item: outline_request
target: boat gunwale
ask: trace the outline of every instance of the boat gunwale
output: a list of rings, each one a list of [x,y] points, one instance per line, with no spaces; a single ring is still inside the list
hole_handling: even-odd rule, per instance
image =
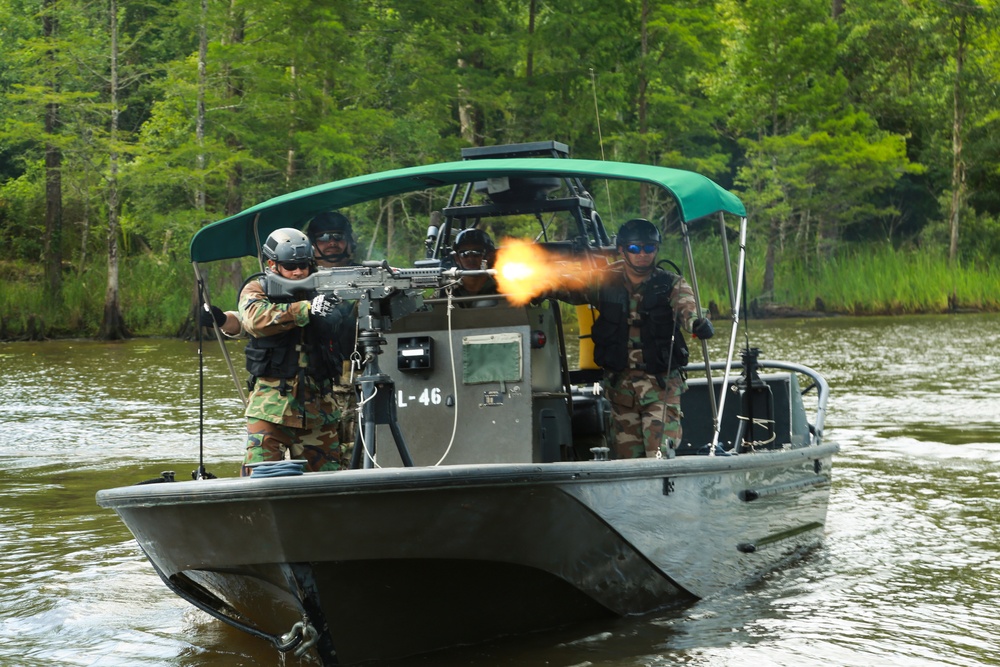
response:
[[[646,459],[518,464],[469,464],[449,466],[427,466],[348,470],[259,479],[246,477],[136,485],[102,490],[97,493],[97,504],[110,509],[150,507],[183,504],[205,504],[264,499],[269,501],[319,495],[348,495],[413,491],[431,491],[457,488],[504,487],[636,480],[654,478],[691,476],[784,466],[798,461],[831,457],[840,450],[835,442],[788,449],[723,456],[696,455],[654,460]]]

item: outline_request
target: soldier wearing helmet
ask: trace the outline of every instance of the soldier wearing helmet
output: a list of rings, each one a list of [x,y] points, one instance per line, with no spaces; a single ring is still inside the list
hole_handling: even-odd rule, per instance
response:
[[[682,437],[680,399],[687,386],[683,367],[687,364],[688,350],[680,329],[704,340],[715,333],[709,320],[696,317],[696,305],[692,288],[680,275],[663,270],[655,264],[662,237],[656,227],[646,219],[636,218],[621,225],[615,244],[622,259],[601,272],[597,281],[588,292],[570,300],[578,303],[587,302],[597,307],[599,315],[591,331],[594,348],[594,361],[605,371],[605,386],[612,408],[615,458],[672,456]]]
[[[320,212],[308,222],[304,229],[313,245],[315,259],[320,269],[348,267],[359,265],[354,259],[357,243],[350,220],[342,213],[335,211]],[[354,427],[357,399],[355,386],[345,383],[338,383],[334,388],[335,397],[344,415],[341,421],[341,435],[342,441],[353,443],[355,438]],[[337,307],[345,317],[339,344],[344,358],[349,360],[356,347],[357,330],[357,316],[355,303],[351,301],[342,301]],[[344,372],[345,377],[349,375],[349,366]]]
[[[293,459],[304,459],[309,471],[336,470],[349,466],[351,443],[341,441],[339,430],[342,410],[333,397],[332,388],[339,380],[344,359],[337,342],[345,316],[332,301],[321,295],[302,299],[278,300],[268,297],[263,280],[250,280],[240,294],[239,313],[243,327],[250,337],[246,351],[251,390],[245,414],[247,418],[247,443],[245,464],[282,460],[287,449]],[[267,263],[266,272],[291,280],[302,280],[316,270],[312,244],[303,232],[293,228],[282,228],[271,233],[261,248]]]
[[[475,271],[493,268],[496,257],[496,248],[491,238],[485,231],[475,228],[461,230],[456,236],[452,256],[457,267],[462,270]],[[463,276],[458,286],[452,290],[455,297],[491,296],[499,294],[496,281],[491,274]],[[459,307],[480,307],[497,305],[497,299],[483,299],[470,301],[458,301]]]
[[[353,258],[357,245],[354,237],[351,221],[344,215],[335,211],[320,213],[310,220],[305,229],[313,246],[316,259],[320,268],[329,268],[354,265]]]

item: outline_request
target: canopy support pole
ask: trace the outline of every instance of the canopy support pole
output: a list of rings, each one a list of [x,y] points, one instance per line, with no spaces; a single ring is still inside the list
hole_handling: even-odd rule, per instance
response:
[[[726,258],[727,273],[730,283],[730,293],[732,312],[732,323],[726,364],[720,394],[720,414],[724,410],[727,393],[726,389],[729,381],[739,322],[739,312],[738,305],[741,301],[741,297],[744,285],[746,246],[747,218],[743,217],[740,222],[739,253],[736,288],[734,292],[732,286],[732,275],[729,261],[728,242],[723,228],[722,241]],[[719,440],[721,425],[721,420],[717,418],[711,447],[713,453]],[[710,396],[715,393],[710,391]]]
[[[691,243],[687,222],[681,220],[682,239],[687,261],[690,282],[694,296],[697,318],[702,318],[704,314],[702,309]],[[708,393],[713,421],[713,431],[717,436],[720,426],[719,412],[717,408],[715,395],[713,390],[714,386],[712,376],[707,341],[699,339],[705,366],[705,373],[709,389]],[[709,452],[710,457],[715,455],[714,441]]]
[[[243,386],[240,381],[222,336],[222,332],[213,319],[213,329],[228,368],[244,407],[247,405],[247,399]],[[207,284],[203,279],[200,271],[198,262],[194,261],[192,264],[197,283],[202,290],[204,303],[207,308],[211,309],[211,302]],[[200,327],[200,323],[196,320],[195,325]]]

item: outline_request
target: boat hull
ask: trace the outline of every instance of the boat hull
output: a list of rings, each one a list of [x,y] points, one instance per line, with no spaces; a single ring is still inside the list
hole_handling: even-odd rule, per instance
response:
[[[268,635],[279,635],[304,619],[318,630],[314,649],[327,665],[397,657],[610,615],[639,614],[702,597],[759,575],[821,541],[829,494],[831,461],[835,444],[784,451],[728,456],[648,460],[377,469],[308,474],[296,477],[227,479],[143,485],[100,491],[97,502],[118,512],[164,580],[187,599],[197,599]]]

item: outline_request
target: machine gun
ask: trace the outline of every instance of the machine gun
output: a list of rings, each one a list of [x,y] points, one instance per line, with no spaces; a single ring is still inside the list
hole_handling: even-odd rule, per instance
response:
[[[424,261],[418,268],[394,268],[384,261],[366,261],[362,265],[319,270],[302,280],[290,280],[269,272],[265,278],[265,291],[270,298],[288,299],[293,298],[309,299],[320,294],[342,301],[354,301],[358,303],[359,326],[361,330],[391,331],[391,322],[415,311],[423,305],[422,293],[428,289],[442,287],[464,275],[483,273],[482,271],[461,271],[457,269],[443,269],[438,260]]]
[[[392,321],[414,312],[423,305],[423,292],[428,289],[445,287],[465,275],[482,275],[493,270],[466,271],[454,268],[443,269],[438,260],[425,260],[416,268],[399,269],[391,267],[386,261],[368,261],[359,266],[322,269],[301,280],[290,280],[269,272],[264,277],[264,289],[270,299],[309,299],[321,294],[342,301],[355,301],[358,309],[357,347],[360,351],[362,372],[354,381],[359,397],[359,417],[351,468],[373,468],[376,449],[376,425],[388,424],[404,466],[414,465],[397,422],[395,385],[391,377],[380,370],[378,358],[386,341],[382,334],[391,330]]]

